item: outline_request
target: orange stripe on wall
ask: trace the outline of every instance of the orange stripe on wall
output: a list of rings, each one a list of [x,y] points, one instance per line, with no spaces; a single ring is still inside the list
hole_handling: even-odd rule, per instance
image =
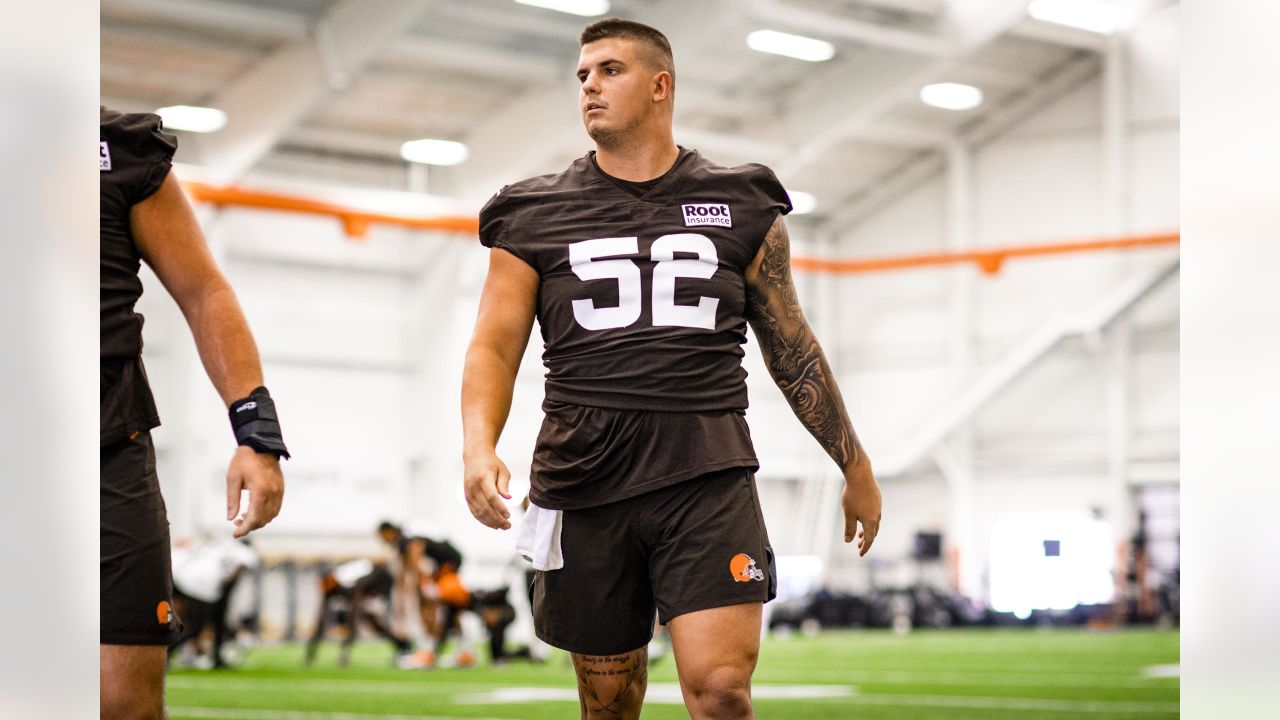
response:
[[[1029,245],[855,259],[829,259],[801,256],[792,256],[792,268],[797,271],[839,274],[857,274],[971,263],[987,274],[999,273],[1006,261],[1020,258],[1086,252],[1129,249],[1179,244],[1180,233],[1170,233],[1089,239]],[[341,221],[347,234],[355,238],[365,238],[372,224],[388,224],[422,230],[434,230],[475,236],[478,232],[478,218],[474,216],[446,216],[426,217],[379,213],[298,196],[228,187],[217,187],[200,182],[184,181],[182,186],[193,200],[223,206],[237,206],[334,217]]]

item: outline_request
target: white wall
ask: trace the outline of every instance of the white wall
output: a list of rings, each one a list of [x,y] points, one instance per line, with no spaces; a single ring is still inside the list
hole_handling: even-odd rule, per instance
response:
[[[1048,322],[1091,306],[1123,283],[1175,259],[1176,249],[1155,249],[1012,261],[995,277],[968,268],[851,276],[838,282],[841,332],[831,341],[855,421],[873,459],[885,456],[1020,342]],[[1174,277],[1134,312],[1127,369],[1117,392],[1109,355],[1113,333],[1088,341],[1077,339],[1064,343],[984,405],[969,425],[976,479],[970,556],[984,564],[991,526],[1007,513],[1102,508],[1122,539],[1133,519],[1113,484],[1116,448],[1109,412],[1115,391],[1128,398],[1129,426],[1121,471],[1125,480],[1177,480],[1178,434],[1178,283]],[[1108,202],[1117,202],[1125,234],[1177,231],[1178,223],[1178,12],[1176,7],[1149,18],[1129,36],[1123,194],[1118,200],[1104,194],[1103,78],[1091,80],[984,147],[973,149],[973,241],[976,246],[1005,246],[1106,236]],[[949,248],[947,179],[939,176],[904,195],[838,239],[839,256],[900,254]],[[943,475],[927,458],[904,477],[884,478],[886,518],[879,551],[890,558],[904,554],[916,529],[954,529],[952,490]],[[956,280],[965,274],[976,277],[972,333],[977,366],[968,379],[960,378],[950,353],[956,341]],[[841,582],[855,586],[865,583],[868,570],[844,551]]]

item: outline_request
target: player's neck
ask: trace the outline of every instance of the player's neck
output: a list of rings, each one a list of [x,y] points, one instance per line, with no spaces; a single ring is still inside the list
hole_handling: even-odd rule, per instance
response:
[[[679,150],[670,134],[663,137],[650,138],[631,143],[603,144],[597,143],[596,161],[601,170],[613,177],[623,180],[638,182],[643,182],[659,177],[668,171],[675,163],[679,155]]]

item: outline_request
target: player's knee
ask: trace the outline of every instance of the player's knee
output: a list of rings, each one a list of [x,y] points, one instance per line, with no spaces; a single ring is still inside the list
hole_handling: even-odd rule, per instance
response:
[[[607,700],[602,699],[601,695],[588,688],[579,688],[582,720],[634,720],[639,718],[645,695],[645,685],[637,683],[633,683],[620,690],[608,689],[617,693]]]
[[[598,684],[579,685],[582,720],[634,720],[640,717],[647,685],[647,681],[641,677],[621,685],[611,682],[602,682]]]
[[[686,683],[686,699],[691,715],[699,720],[741,719],[751,717],[750,672],[735,666],[721,666],[699,675]]]

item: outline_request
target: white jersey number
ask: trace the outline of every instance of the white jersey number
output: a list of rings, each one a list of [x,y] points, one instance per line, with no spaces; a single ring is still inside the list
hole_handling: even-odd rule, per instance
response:
[[[569,245],[571,267],[576,275],[583,281],[614,278],[618,281],[619,305],[615,307],[596,308],[592,299],[579,299],[572,302],[575,319],[587,330],[597,330],[624,327],[635,322],[641,314],[641,275],[639,267],[629,259],[598,259],[604,257],[638,253],[637,236],[586,240]]]
[[[675,305],[675,280],[680,277],[710,279],[718,268],[718,256],[714,243],[705,236],[693,233],[678,233],[660,236],[651,246],[651,259],[656,263],[653,273],[652,313],[654,325],[714,329],[718,299],[702,296],[696,306]],[[633,261],[612,256],[637,254],[638,250],[638,237],[620,237],[582,241],[569,245],[570,263],[574,273],[582,280],[617,279],[619,286],[619,304],[615,307],[596,307],[591,299],[579,299],[572,302],[575,320],[587,330],[599,330],[625,327],[634,323],[641,314],[642,301],[640,268]],[[697,254],[697,258],[675,259],[676,252]]]

